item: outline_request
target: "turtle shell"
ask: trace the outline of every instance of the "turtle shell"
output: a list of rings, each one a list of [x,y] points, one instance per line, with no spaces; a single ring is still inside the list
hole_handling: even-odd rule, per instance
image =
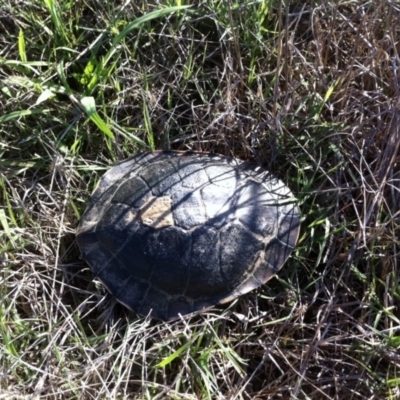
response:
[[[265,170],[240,160],[219,155],[192,152],[160,151],[137,155],[112,168],[101,178],[77,229],[77,240],[82,256],[116,299],[135,312],[165,320],[227,302],[263,284],[281,268],[295,246],[298,237],[300,221],[295,199],[287,187]]]

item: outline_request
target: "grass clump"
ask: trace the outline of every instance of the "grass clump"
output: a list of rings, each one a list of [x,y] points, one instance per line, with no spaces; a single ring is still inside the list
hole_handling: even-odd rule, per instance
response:
[[[277,398],[376,399],[400,399],[400,293],[398,257],[399,193],[399,118],[400,8],[395,1],[273,1],[238,2],[209,0],[186,7],[186,2],[129,1],[125,2],[38,0],[5,0],[0,9],[0,398],[26,398],[273,399]],[[110,166],[138,151],[163,148],[213,151],[260,163],[288,184],[298,198],[303,216],[301,238],[290,260],[276,278],[260,289],[210,312],[171,323],[161,323],[138,317],[113,301],[80,258],[74,240],[75,229],[95,183]]]

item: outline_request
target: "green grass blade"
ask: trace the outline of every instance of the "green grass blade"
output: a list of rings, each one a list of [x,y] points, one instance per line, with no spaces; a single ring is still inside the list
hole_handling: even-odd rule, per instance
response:
[[[123,39],[133,30],[138,28],[145,23],[152,20],[175,12],[180,11],[187,9],[192,6],[175,6],[173,7],[168,7],[160,10],[156,10],[136,19],[126,27],[122,31],[119,35],[117,35],[113,41],[113,45],[116,45]]]
[[[39,96],[37,100],[36,101],[35,105],[38,105],[46,101],[55,97],[56,95],[53,91],[49,89],[45,89]]]
[[[146,102],[144,102],[143,105],[143,116],[145,127],[147,133],[147,137],[150,148],[153,152],[155,149],[155,145],[154,136],[153,132],[149,113],[148,108]]]
[[[182,346],[177,350],[167,357],[165,358],[159,363],[154,367],[158,368],[164,368],[174,360],[178,358],[187,348],[189,348],[192,343],[190,341]]]
[[[0,209],[0,224],[4,230],[7,236],[11,237],[11,232],[4,209]]]
[[[57,65],[57,72],[60,79],[65,89],[66,93],[71,94],[72,94],[72,91],[68,83],[67,79],[65,75],[64,68],[64,63],[62,59]]]
[[[50,13],[53,24],[54,24],[57,35],[61,38],[64,44],[65,44],[69,43],[68,36],[65,31],[63,22],[61,16],[59,4],[54,0],[44,0],[44,2]]]
[[[93,97],[83,97],[81,100],[81,104],[84,110],[92,122],[94,122],[99,129],[110,138],[114,140],[114,136],[108,125],[105,123],[97,112],[96,109],[95,101]]]
[[[108,51],[104,57],[97,63],[93,76],[88,85],[87,88],[88,89],[86,94],[91,94],[99,81],[100,76],[104,75],[106,67],[108,63],[115,53],[117,49],[117,46],[132,30],[140,28],[143,24],[154,19],[159,18],[166,15],[189,8],[191,6],[176,6],[174,7],[168,7],[160,10],[156,10],[136,19],[126,27],[114,38],[112,46]],[[94,64],[94,61],[90,62]]]
[[[25,116],[29,116],[31,115],[47,113],[50,110],[46,109],[35,109],[31,110],[25,110],[15,111],[4,115],[0,117],[0,124]]]
[[[130,141],[136,143],[137,145],[146,149],[150,148],[149,147],[146,143],[146,142],[141,139],[137,136],[128,131],[122,127],[116,122],[112,120],[109,121],[109,122],[113,129],[113,131],[118,132],[118,134]]]
[[[25,44],[24,34],[22,30],[20,28],[18,40],[18,45],[19,53],[21,61],[25,63],[27,62],[27,58]]]
[[[8,60],[2,57],[0,57],[0,65],[17,66],[28,66],[26,67],[33,66],[31,67],[38,66],[48,66],[49,64],[48,62],[44,61],[29,61],[31,62],[26,61],[12,60]]]

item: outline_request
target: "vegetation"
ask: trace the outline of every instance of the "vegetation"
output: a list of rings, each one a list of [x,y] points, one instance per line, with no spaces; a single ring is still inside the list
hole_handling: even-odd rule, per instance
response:
[[[1,0],[0,13],[0,399],[350,399],[400,399],[400,275],[399,254],[400,155],[400,4],[392,0],[312,0],[200,1],[187,8],[185,1]],[[297,248],[278,276],[260,289],[208,312],[168,323],[141,318],[114,301],[80,258],[74,239],[75,227],[100,176],[111,166],[137,152],[163,148],[213,151],[261,164],[285,182],[297,196],[302,213],[302,229]]]

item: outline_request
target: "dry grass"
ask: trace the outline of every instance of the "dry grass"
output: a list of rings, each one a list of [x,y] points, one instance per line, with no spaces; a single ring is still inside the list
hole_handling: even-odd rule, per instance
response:
[[[113,48],[113,40],[135,19],[161,7],[156,1],[110,2],[106,1],[4,0],[0,9],[0,399],[291,399],[400,399],[400,268],[398,264],[400,184],[400,5],[394,1],[274,1],[236,2],[208,0],[188,10],[158,17],[125,34]],[[256,161],[284,180],[298,197],[303,216],[301,237],[295,252],[278,276],[264,287],[223,307],[173,323],[162,323],[135,316],[113,300],[80,259],[73,233],[95,183],[107,168],[135,152],[154,148],[208,150]],[[80,100],[94,97],[97,113]]]

